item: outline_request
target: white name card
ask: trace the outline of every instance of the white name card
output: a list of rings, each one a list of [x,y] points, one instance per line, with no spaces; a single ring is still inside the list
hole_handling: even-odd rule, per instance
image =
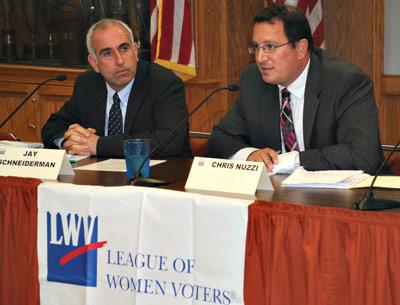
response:
[[[10,176],[23,177],[36,178],[44,180],[56,180],[59,174],[62,175],[73,175],[75,174],[69,162],[66,154],[64,150],[46,149],[38,149],[1,146],[0,149],[0,176]]]
[[[273,191],[274,189],[264,164],[260,162],[241,161],[233,160],[198,157],[195,157],[185,186],[186,191],[195,192],[217,194],[229,196],[247,197],[254,197],[256,190],[269,190]]]

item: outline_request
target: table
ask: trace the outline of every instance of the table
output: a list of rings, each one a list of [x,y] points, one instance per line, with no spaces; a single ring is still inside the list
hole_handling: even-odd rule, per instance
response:
[[[280,186],[283,176],[272,176],[275,192],[261,192],[257,194],[257,201],[249,207],[249,216],[246,249],[245,276],[245,300],[247,305],[292,304],[364,304],[400,304],[400,219],[397,213],[352,211],[348,207],[365,193],[365,189],[351,190],[303,189],[285,189]],[[37,214],[35,192],[40,180],[30,179],[0,177],[0,305],[11,305],[18,304],[35,305],[39,304],[39,295],[37,275],[36,234]],[[183,191],[191,164],[191,160],[170,159],[166,162],[151,168],[151,177],[173,182],[162,188]],[[127,184],[125,173],[77,171],[75,176],[60,176],[58,181],[79,184],[111,186]],[[400,200],[400,191],[383,189],[375,192],[377,196]],[[89,159],[80,161],[79,165],[96,161],[101,159]]]
[[[265,191],[257,192],[256,197],[258,200],[278,202],[283,202],[306,205],[314,205],[330,207],[335,207],[350,208],[353,202],[361,198],[367,189],[354,189],[350,190],[328,189],[292,188],[285,188],[281,187],[281,181],[288,177],[285,175],[270,176],[275,189],[275,192]],[[180,191],[184,191],[184,187],[189,173],[192,162],[191,159],[182,159],[170,158],[164,163],[151,167],[151,177],[171,182],[171,185],[162,186],[162,188]],[[62,182],[81,184],[111,186],[118,186],[128,184],[125,173],[119,172],[101,172],[76,170],[76,176],[60,176],[58,180]],[[389,189],[378,189],[374,192],[376,196],[396,200],[400,200],[400,191]],[[74,167],[104,160],[100,158],[85,159],[74,165]]]

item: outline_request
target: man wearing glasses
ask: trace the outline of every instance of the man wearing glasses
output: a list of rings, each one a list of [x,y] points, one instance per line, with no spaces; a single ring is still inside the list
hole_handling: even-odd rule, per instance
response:
[[[359,68],[314,47],[309,23],[303,13],[293,6],[273,5],[261,10],[254,18],[252,42],[249,47],[249,52],[255,56],[255,64],[248,66],[241,76],[239,97],[231,108],[214,128],[208,143],[207,154],[212,157],[237,159],[264,162],[269,171],[281,170],[289,172],[302,165],[309,170],[348,169],[359,169],[372,174],[383,160],[379,136],[377,110],[374,98],[373,83]]]
[[[183,83],[174,73],[156,64],[138,61],[138,55],[139,43],[135,42],[130,28],[121,21],[110,19],[102,19],[89,29],[87,36],[88,61],[93,70],[82,73],[77,79],[71,99],[65,103],[59,111],[51,115],[49,119],[42,129],[42,136],[45,147],[54,148],[64,148],[69,154],[108,157],[123,157],[123,140],[131,138],[150,138],[153,147],[162,140],[176,127],[176,123],[184,119],[188,112],[186,104]],[[156,152],[157,156],[170,156],[191,157],[187,126],[176,132],[173,138]]]

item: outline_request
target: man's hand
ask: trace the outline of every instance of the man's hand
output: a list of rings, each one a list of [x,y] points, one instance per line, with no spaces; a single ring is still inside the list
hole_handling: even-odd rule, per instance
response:
[[[265,149],[260,149],[252,152],[247,158],[247,161],[251,161],[264,162],[268,171],[271,172],[273,171],[274,165],[278,163],[278,158],[279,152],[273,150],[269,148],[263,148]]]
[[[67,151],[68,154],[89,156],[96,155],[96,147],[99,137],[95,134],[96,130],[92,128],[84,128],[78,124],[72,124],[64,134],[64,138],[65,140],[63,144],[63,148]]]

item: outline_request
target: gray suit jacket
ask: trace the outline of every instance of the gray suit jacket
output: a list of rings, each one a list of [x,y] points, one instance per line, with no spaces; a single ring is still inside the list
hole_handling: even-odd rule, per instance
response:
[[[372,174],[383,159],[383,155],[380,144],[377,113],[372,82],[360,69],[351,64],[331,55],[320,49],[316,49],[311,55],[311,61],[306,83],[303,120],[303,130],[305,151],[300,152],[300,165],[310,170],[339,169],[360,169]],[[279,119],[280,104],[278,86],[265,83],[257,67],[254,63],[246,69],[241,76],[239,97],[226,114],[214,128],[208,143],[207,156],[222,158],[228,158],[241,149],[247,147],[281,149],[281,141]]]
[[[101,75],[92,71],[82,73],[77,79],[71,99],[65,103],[59,111],[52,114],[42,130],[42,136],[45,147],[55,148],[54,140],[63,136],[69,125],[77,122],[86,128],[95,128],[100,137],[97,147],[97,155],[104,157],[123,157],[123,140],[131,138],[148,138],[152,140],[152,147],[158,144],[188,113],[186,104],[183,84],[181,80],[170,71],[156,64],[139,61],[132,89],[129,97],[125,120],[124,133],[119,135],[111,136],[104,136],[105,118],[107,91],[105,81]],[[191,157],[188,133],[188,124],[181,128],[156,152],[155,156],[170,156]]]

